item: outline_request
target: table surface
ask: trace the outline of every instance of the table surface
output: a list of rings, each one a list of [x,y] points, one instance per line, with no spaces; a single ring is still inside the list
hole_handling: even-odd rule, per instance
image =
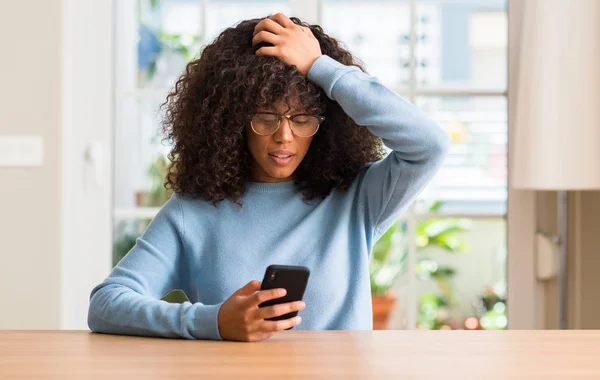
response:
[[[0,379],[204,379],[208,378],[263,379],[315,379],[319,378],[360,379],[502,379],[512,378],[533,379],[600,379],[600,331],[316,331],[285,331],[266,341],[253,343],[202,341],[133,337],[94,334],[84,331],[0,331]]]

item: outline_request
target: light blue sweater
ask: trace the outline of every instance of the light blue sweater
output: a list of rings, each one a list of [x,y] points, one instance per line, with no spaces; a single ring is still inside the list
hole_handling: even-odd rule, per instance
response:
[[[239,288],[252,280],[262,280],[266,267],[271,264],[307,266],[311,272],[304,299],[307,308],[300,312],[302,323],[295,329],[346,329],[367,330],[373,327],[368,263],[372,246],[423,188],[439,168],[449,146],[449,140],[443,131],[423,113],[375,79],[354,67],[342,65],[324,54],[311,67],[307,78],[323,88],[328,97],[338,102],[346,113],[358,124],[367,127],[393,151],[386,158],[363,168],[347,191],[334,190],[326,199],[317,199],[307,204],[293,182],[269,183],[250,183],[241,200],[243,208],[225,200],[216,208],[208,202],[176,194],[163,206],[134,247],[105,280],[92,291],[87,325],[95,332],[200,339],[221,339],[217,319],[220,305]],[[171,304],[158,299],[173,289],[182,289],[192,302]]]

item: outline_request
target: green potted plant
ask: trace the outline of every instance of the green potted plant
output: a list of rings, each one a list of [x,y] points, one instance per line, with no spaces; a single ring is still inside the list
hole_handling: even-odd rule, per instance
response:
[[[406,233],[400,228],[399,223],[395,223],[378,241],[373,248],[370,264],[370,275],[373,309],[373,329],[383,329],[387,328],[389,317],[396,303],[396,297],[391,288],[404,269],[407,253],[406,247],[402,243]],[[437,246],[453,253],[467,251],[467,245],[460,239],[459,234],[470,230],[470,221],[466,219],[444,218],[432,218],[417,221],[416,232],[416,244],[418,252],[422,252],[426,247]],[[455,273],[454,269],[450,267],[439,266],[436,262],[427,258],[418,259],[416,271],[421,279],[434,279],[441,291],[442,295],[426,294],[420,298],[419,318],[430,318],[432,306],[436,310],[447,305],[455,305],[456,299],[451,284],[451,280]],[[428,212],[433,213],[438,212],[442,205],[441,201],[436,201],[429,207]],[[420,310],[424,307],[424,311]]]
[[[457,271],[452,267],[439,265],[435,260],[425,257],[418,260],[415,274],[422,280],[433,280],[438,285],[439,293],[430,292],[421,294],[419,298],[419,304],[417,322],[418,328],[434,329],[451,328],[451,312],[459,303],[452,282]],[[425,248],[434,246],[440,248],[449,253],[459,253],[468,251],[468,245],[460,239],[460,234],[471,230],[471,221],[467,219],[447,218],[432,218],[419,221],[417,228],[417,250],[422,253]],[[441,206],[441,202],[435,202],[428,211],[433,213],[438,212]]]
[[[163,155],[159,155],[152,163],[149,167],[147,173],[148,177],[151,181],[151,185],[149,190],[141,193],[142,206],[149,207],[162,207],[172,195],[172,190],[165,187],[165,179],[168,173],[169,159]]]
[[[148,191],[140,191],[136,193],[136,205],[139,207],[161,207],[170,198],[172,191],[164,187],[164,180],[168,170],[169,160],[161,154],[149,165],[147,173],[151,183],[150,187]],[[116,231],[115,235],[116,237],[113,249],[113,264],[118,263],[129,251],[135,244],[135,240],[147,226],[150,220],[145,220],[122,221]]]
[[[372,249],[371,259],[369,264],[373,314],[373,328],[377,330],[386,329],[390,314],[396,303],[396,296],[391,289],[396,279],[403,269],[405,264],[406,250],[401,247],[401,241],[404,236],[400,229],[399,223],[394,223],[381,237]]]

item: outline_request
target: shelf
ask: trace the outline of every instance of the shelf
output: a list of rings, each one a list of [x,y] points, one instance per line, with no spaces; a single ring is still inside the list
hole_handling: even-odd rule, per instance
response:
[[[173,90],[168,88],[138,88],[129,90],[117,89],[116,94],[117,98],[142,98],[149,99],[164,98]]]
[[[426,219],[460,219],[487,220],[506,219],[506,213],[478,213],[474,212],[470,213],[459,213],[453,212],[451,213],[435,213],[415,214],[415,218],[419,220]]]
[[[151,219],[157,214],[160,209],[159,207],[134,207],[132,208],[118,208],[113,210],[113,215],[115,219]]]
[[[415,92],[415,96],[440,97],[451,97],[455,96],[460,97],[486,97],[490,96],[492,97],[507,96],[507,90],[502,88],[486,88],[466,86],[433,86],[431,87],[425,87],[417,88]]]
[[[483,213],[471,212],[456,213],[458,212],[444,213],[437,213],[417,214],[414,216],[418,219],[441,218],[468,218],[480,220],[493,219],[501,219],[506,217],[505,213],[501,212],[488,212]],[[157,207],[140,207],[138,208],[118,208],[113,211],[113,215],[115,219],[152,219],[158,212],[161,209]],[[401,216],[402,220],[406,216]]]
[[[416,89],[414,95],[421,97],[450,97],[454,96],[461,97],[498,97],[507,95],[507,90],[502,88],[487,88],[471,87],[466,85],[464,86],[443,86],[421,87]],[[173,89],[169,88],[138,88],[129,90],[121,89],[117,89],[116,94],[117,98],[164,98]],[[394,89],[397,93],[405,97],[410,95],[410,90],[405,87]]]

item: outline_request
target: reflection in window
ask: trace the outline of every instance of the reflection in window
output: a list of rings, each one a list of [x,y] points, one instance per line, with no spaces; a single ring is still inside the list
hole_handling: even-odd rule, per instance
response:
[[[162,145],[158,133],[161,118],[159,106],[189,60],[198,56],[203,45],[209,43],[224,29],[244,19],[263,17],[280,11],[292,16],[292,9],[301,8],[320,17],[319,22],[328,34],[342,41],[351,52],[361,59],[369,73],[419,106],[447,131],[453,142],[450,154],[442,169],[420,196],[413,213],[409,212],[379,244],[371,266],[373,294],[384,294],[391,289],[397,293],[396,309],[389,320],[389,328],[506,328],[505,240],[507,124],[506,101],[506,0],[380,0],[372,1],[322,0],[314,2],[291,2],[284,0],[138,0],[116,2],[116,10],[115,94],[114,195],[115,218],[114,264],[127,252],[169,194],[160,184],[166,169],[165,156],[170,147]],[[411,48],[411,4],[416,4],[414,32],[417,40]],[[416,273],[418,280],[415,287],[406,287],[406,273]],[[416,268],[407,266],[411,248],[415,250]],[[408,314],[415,316],[415,325],[407,325]],[[415,53],[415,68],[410,64],[411,50]],[[414,234],[409,236],[408,225],[415,226]]]
[[[416,100],[417,105],[431,116],[450,136],[453,144],[443,167],[420,197],[421,201],[443,200],[447,203],[444,211],[504,214],[507,195],[507,117],[505,97],[421,97]]]
[[[364,62],[366,71],[381,80],[386,85],[398,90],[406,86],[409,76],[408,66],[410,22],[408,1],[369,1],[368,5],[361,1],[342,1],[328,0],[323,3],[322,20],[322,26],[327,33],[346,44],[349,50]]]
[[[470,1],[448,0],[417,0],[417,11],[418,21],[416,27],[418,42],[416,46],[417,68],[417,82],[420,87],[453,86],[500,89],[505,90],[507,81],[507,31],[506,0],[478,0]]]

